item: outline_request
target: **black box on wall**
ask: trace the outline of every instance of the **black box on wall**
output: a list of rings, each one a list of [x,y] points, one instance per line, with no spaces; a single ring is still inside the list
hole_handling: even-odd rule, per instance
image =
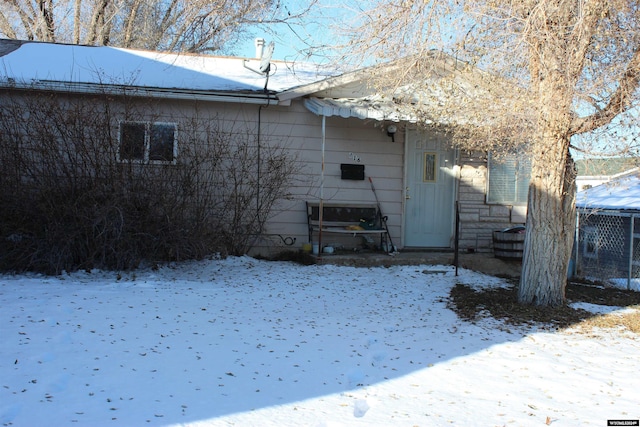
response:
[[[365,166],[357,164],[341,164],[341,179],[350,180],[364,180],[364,174]]]

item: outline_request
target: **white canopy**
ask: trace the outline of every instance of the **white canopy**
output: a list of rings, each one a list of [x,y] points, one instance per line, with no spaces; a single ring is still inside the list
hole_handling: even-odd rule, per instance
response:
[[[330,117],[335,116],[345,118],[349,118],[368,119],[380,121],[392,121],[397,122],[401,121],[416,122],[416,118],[408,114],[403,114],[399,112],[397,107],[392,100],[387,100],[378,95],[373,95],[368,97],[358,98],[319,98],[313,97],[304,99],[304,104],[307,109],[317,115],[321,116]]]

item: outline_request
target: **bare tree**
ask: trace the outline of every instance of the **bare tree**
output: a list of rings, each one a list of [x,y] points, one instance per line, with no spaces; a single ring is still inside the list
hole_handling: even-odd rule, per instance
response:
[[[169,0],[163,1],[141,0],[42,0],[7,0],[0,3],[0,37],[94,45],[112,45],[122,47],[167,51],[202,52],[227,51],[244,36],[250,25],[282,22],[299,22],[308,7],[292,15],[275,0]],[[317,0],[310,0],[309,5],[313,4]]]
[[[384,85],[377,85],[419,116],[453,127],[454,142],[465,148],[503,151],[521,145],[533,161],[528,203],[527,229],[519,296],[520,302],[541,305],[559,305],[564,303],[566,278],[575,224],[575,170],[571,154],[572,142],[581,143],[576,137],[616,125],[625,141],[632,143],[638,134],[638,122],[632,113],[638,103],[640,71],[640,3],[635,0],[435,0],[429,1],[383,0],[366,9],[356,2],[353,9],[361,18],[345,36],[350,54],[362,62],[401,57],[391,79],[387,73]],[[433,65],[442,63],[432,49],[449,53],[448,67],[437,69]],[[408,88],[410,96],[402,96],[401,88]]]

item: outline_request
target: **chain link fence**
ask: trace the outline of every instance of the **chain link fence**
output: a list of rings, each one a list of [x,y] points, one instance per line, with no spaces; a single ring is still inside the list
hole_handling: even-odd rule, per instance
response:
[[[606,285],[627,289],[640,290],[640,214],[598,209],[578,209],[578,217],[575,241],[570,272],[574,277],[602,283]]]

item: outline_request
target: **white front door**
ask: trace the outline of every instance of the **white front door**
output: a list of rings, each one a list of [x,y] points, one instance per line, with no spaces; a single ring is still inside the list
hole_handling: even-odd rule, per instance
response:
[[[428,133],[417,131],[409,131],[407,139],[405,207],[405,247],[442,248],[451,248],[453,244],[455,217],[455,191],[456,185],[455,166],[455,151],[450,145],[444,135],[435,133]]]

